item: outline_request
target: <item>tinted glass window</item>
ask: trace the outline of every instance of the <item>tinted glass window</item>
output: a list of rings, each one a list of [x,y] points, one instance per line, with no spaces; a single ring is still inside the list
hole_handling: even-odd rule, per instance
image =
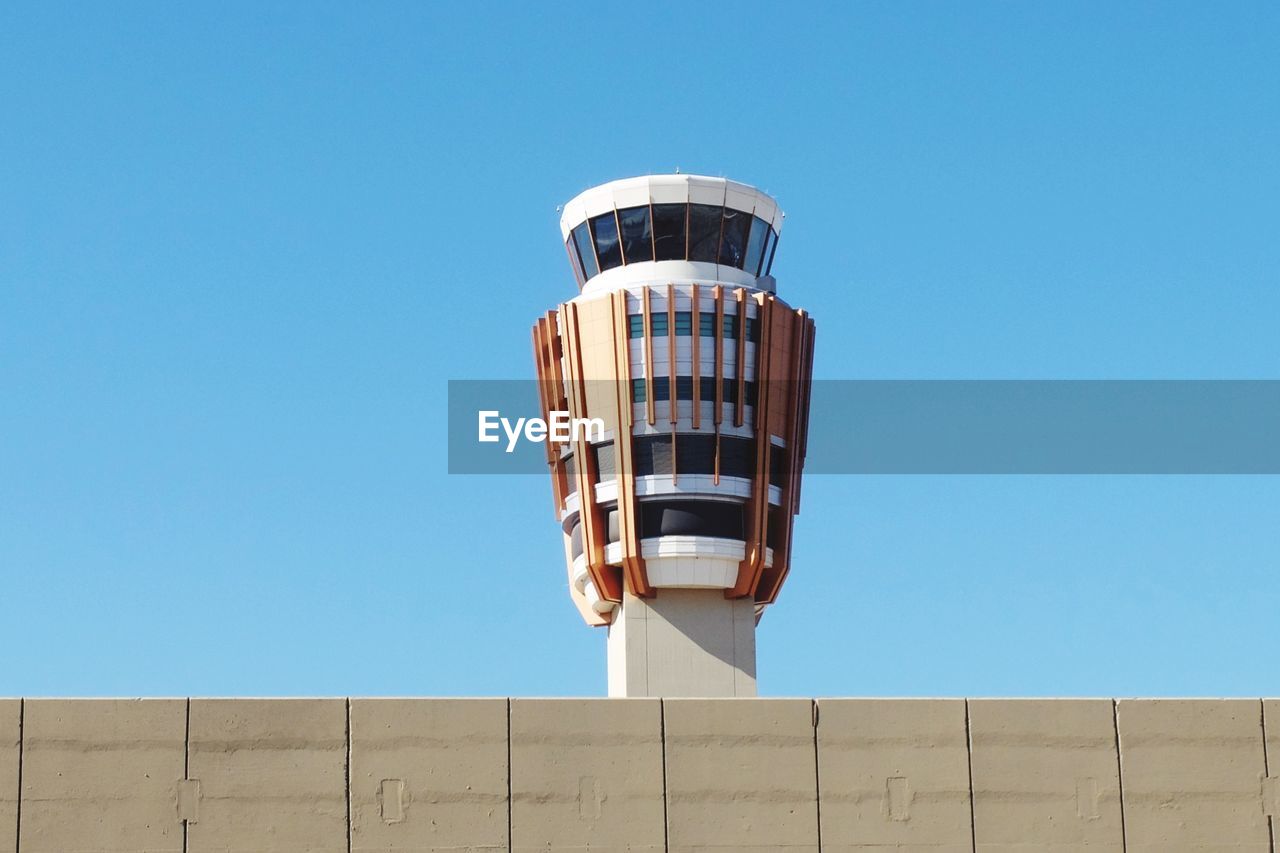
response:
[[[686,260],[686,222],[687,204],[679,204],[656,204],[652,206],[655,242],[656,260]]]
[[[689,376],[678,376],[676,380],[676,392],[677,400],[682,401],[691,401],[693,398],[693,377]]]
[[[593,449],[596,455],[597,473],[600,481],[616,479],[616,472],[614,448],[612,441],[598,445],[595,445]]]
[[[786,477],[786,464],[787,456],[785,450],[776,446],[770,447],[770,457],[769,461],[770,471],[770,484],[776,486],[780,487],[784,485]]]
[[[709,337],[714,337],[715,333],[715,313],[704,312],[699,315],[700,336]]]
[[[714,501],[671,500],[659,502],[646,501],[640,504],[640,522],[641,536],[646,538],[668,535],[704,536],[722,538],[741,539],[743,535],[743,504]]]
[[[643,337],[643,315],[629,315],[629,338],[639,338]]]
[[[759,325],[756,318],[748,317],[746,321],[746,325],[747,341],[755,343],[759,343]]]
[[[715,381],[714,377],[701,377],[699,391],[700,401],[707,401],[714,402],[715,398]]]
[[[575,524],[572,529],[571,534],[571,550],[572,558],[576,560],[576,558],[582,555],[583,551],[582,533],[580,524]]]
[[[653,337],[666,336],[668,333],[668,317],[666,313],[654,313],[651,317],[651,326]]]
[[[753,216],[746,251],[744,270],[753,275],[759,275],[759,271],[764,255],[769,227],[764,221]]]
[[[753,478],[756,470],[756,445],[753,439],[732,438],[727,436],[721,438],[721,447],[720,472],[722,476]]]
[[[573,241],[577,248],[585,278],[589,279],[597,275],[599,271],[587,224],[585,222],[574,228],[571,233]]]
[[[736,340],[738,332],[737,315],[726,314],[723,318],[723,337]]]
[[[566,242],[566,247],[575,278],[580,286],[585,283],[585,278],[572,236]]]
[[[649,436],[636,438],[633,447],[633,464],[636,476],[663,475],[671,475],[673,458],[670,435],[664,436]]]
[[[713,263],[717,262],[723,212],[723,208],[718,206],[690,204],[689,240],[689,260]]]
[[[653,380],[653,386],[654,400],[658,402],[664,401],[668,401],[670,397],[670,377],[655,377]]]
[[[653,260],[653,248],[650,224],[649,207],[644,206],[623,209],[618,211],[618,220],[620,224],[625,259],[627,264]]]
[[[646,384],[644,379],[636,379],[632,381],[632,398],[634,403],[642,403],[646,402]]]
[[[617,223],[614,213],[610,212],[606,214],[592,218],[590,222],[601,272],[622,265],[622,258],[618,238]]]
[[[675,319],[675,334],[678,336],[692,336],[692,316],[691,312],[676,312]]]
[[[752,217],[750,214],[726,208],[724,212],[723,228],[718,263],[741,269],[743,265],[747,241],[748,231]]]
[[[770,229],[769,236],[769,243],[767,251],[767,259],[762,270],[762,274],[770,274],[773,261],[777,246],[778,240],[777,234]]]
[[[682,474],[713,474],[716,469],[716,437],[681,433],[675,442],[676,472]],[[636,437],[633,446],[633,464],[635,476],[668,475],[672,473],[672,440],[670,435]],[[755,440],[721,435],[719,439],[719,471],[722,476],[750,478],[755,474]]]
[[[736,406],[738,397],[738,383],[736,379],[726,378],[722,380],[723,394],[723,402]]]
[[[716,437],[691,434],[680,434],[676,443],[676,468],[678,474],[711,474],[715,473]]]

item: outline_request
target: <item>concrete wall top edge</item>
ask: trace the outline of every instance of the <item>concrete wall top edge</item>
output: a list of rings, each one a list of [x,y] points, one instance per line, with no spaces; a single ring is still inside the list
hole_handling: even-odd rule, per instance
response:
[[[1233,702],[1280,701],[1280,695],[1227,696],[984,696],[801,696],[713,697],[668,697],[626,698],[598,696],[269,696],[24,696],[0,696],[0,701],[49,702],[156,702],[179,701],[222,702],[266,701],[276,702],[353,701],[551,701],[650,701],[654,699],[706,701],[712,699],[727,701],[788,701],[803,700],[821,702],[841,701],[892,702],[908,701],[913,702],[963,701],[974,702],[1083,702],[1112,701],[1121,703],[1140,702]]]

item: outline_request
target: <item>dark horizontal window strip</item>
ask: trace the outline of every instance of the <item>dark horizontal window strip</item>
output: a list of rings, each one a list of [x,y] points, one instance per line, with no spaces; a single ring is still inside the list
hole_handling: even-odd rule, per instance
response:
[[[643,501],[639,507],[641,539],[663,536],[701,536],[742,540],[743,536],[743,504],[715,501],[683,500]]]
[[[636,476],[683,474],[696,474],[713,475],[716,470],[716,436],[679,433],[675,439],[675,454],[672,453],[672,436],[668,434],[636,437],[633,441],[633,468]],[[731,436],[720,436],[720,476],[750,478],[754,476],[756,443],[754,439]]]
[[[723,402],[737,406],[738,401],[738,380],[726,377],[723,381]],[[744,386],[745,397],[744,404],[754,406],[757,399],[757,384],[753,381],[745,381]]]
[[[589,280],[603,271],[625,264],[652,260],[661,261],[684,260],[716,264],[746,271],[755,277],[768,274],[776,248],[777,234],[769,224],[750,213],[722,206],[682,203],[642,205],[596,216],[571,231],[571,241],[576,247],[582,281]]]
[[[675,333],[678,337],[693,336],[692,311],[677,311],[675,315]],[[669,315],[664,311],[658,311],[651,314],[652,333],[656,337],[666,337],[669,332]],[[703,337],[713,337],[715,333],[715,313],[704,311],[699,313],[699,334]],[[736,340],[738,332],[738,319],[736,314],[725,314],[723,318],[723,334],[725,338]],[[643,314],[628,315],[629,338],[641,338],[644,334]],[[748,316],[746,324],[748,342],[759,343],[759,327],[758,318]]]
[[[670,402],[671,384],[669,375],[652,378],[654,402]],[[722,402],[734,405],[738,403],[738,380],[733,378],[723,378],[722,383]],[[676,378],[677,401],[693,401],[693,384],[692,377],[682,376]],[[699,377],[699,394],[700,402],[715,402],[715,377]],[[633,379],[631,385],[633,403],[647,403],[647,388],[645,379]],[[757,398],[757,383],[752,380],[745,383],[745,404],[755,406]]]

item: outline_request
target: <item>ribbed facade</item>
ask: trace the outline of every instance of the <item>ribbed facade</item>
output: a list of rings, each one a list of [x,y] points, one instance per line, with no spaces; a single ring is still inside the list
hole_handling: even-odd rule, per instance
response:
[[[773,278],[757,275],[758,287],[743,286],[740,263],[727,283],[716,264],[650,260],[626,264],[634,248],[627,243],[614,272],[599,267],[601,279],[610,274],[611,286],[587,285],[583,293],[537,320],[533,332],[542,409],[604,421],[604,436],[581,433],[573,443],[546,445],[557,518],[563,531],[571,595],[588,624],[607,624],[624,591],[647,599],[670,587],[722,589],[727,598],[751,598],[762,606],[775,600],[789,568],[793,519],[799,507],[814,337],[814,321],[772,294]],[[584,246],[572,238],[578,224],[567,216],[564,228],[576,270],[600,260],[573,257]],[[591,220],[587,252],[599,250],[600,222]],[[635,180],[605,186],[606,193],[632,189]],[[743,253],[723,245],[718,257],[741,257]],[[706,281],[690,280],[690,273],[710,273]],[[741,212],[726,207],[724,223]],[[720,180],[720,189],[742,187]],[[651,228],[648,237],[655,242],[662,237]]]

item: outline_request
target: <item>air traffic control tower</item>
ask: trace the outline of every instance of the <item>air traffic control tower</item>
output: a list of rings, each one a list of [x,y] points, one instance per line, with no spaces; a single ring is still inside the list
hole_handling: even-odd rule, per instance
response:
[[[629,178],[589,189],[564,205],[560,228],[580,293],[536,321],[533,334],[543,412],[568,411],[573,418],[600,418],[606,433],[547,447],[556,519],[563,531],[571,597],[587,624],[607,628],[609,696],[755,696],[755,627],[763,611],[776,599],[790,567],[793,519],[799,508],[814,338],[813,319],[778,298],[771,270],[784,214],[772,198],[749,186],[718,178],[679,174]]]

